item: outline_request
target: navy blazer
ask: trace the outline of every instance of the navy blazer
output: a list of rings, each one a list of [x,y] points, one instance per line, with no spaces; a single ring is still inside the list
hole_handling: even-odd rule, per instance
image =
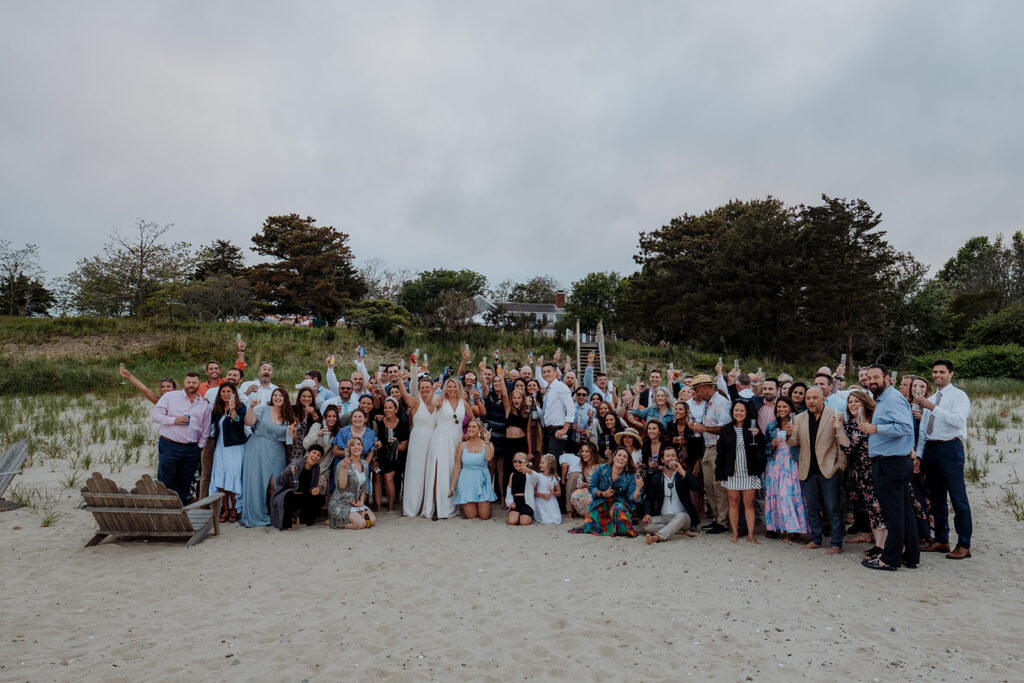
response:
[[[677,471],[674,475],[674,485],[672,491],[682,505],[690,518],[692,527],[699,523],[699,515],[690,495],[690,491],[699,491],[701,487],[695,477],[688,473],[684,478]],[[649,483],[645,486],[644,505],[643,504],[645,514],[656,516],[661,514],[661,510],[664,499],[664,472],[655,472],[650,478]]]
[[[737,445],[735,429],[735,422],[731,421],[726,425],[722,427],[718,442],[715,469],[715,481],[725,481],[735,473],[735,463],[737,452]],[[765,469],[765,441],[764,434],[759,430],[757,436],[753,435],[750,428],[745,423],[742,432],[744,442],[748,475],[761,476]]]
[[[227,414],[228,418],[226,425],[224,436],[224,446],[230,446],[240,445],[246,443],[248,437],[245,432],[244,425],[244,419],[246,412],[246,407],[243,403],[236,407],[237,416],[237,420],[232,421],[229,414]],[[220,417],[215,418],[211,417],[212,429],[210,439],[215,443],[217,442],[220,430]]]

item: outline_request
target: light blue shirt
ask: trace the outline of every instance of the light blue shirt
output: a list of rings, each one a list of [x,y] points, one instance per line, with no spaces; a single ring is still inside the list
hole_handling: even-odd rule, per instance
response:
[[[615,398],[614,387],[610,379],[608,381],[608,391],[603,391],[595,384],[594,377],[595,372],[593,366],[587,366],[584,373],[583,382],[590,395],[597,393],[602,396],[602,400],[608,402],[614,406],[615,404]]]
[[[845,421],[848,401],[848,391],[834,391],[825,401],[825,405],[831,408],[842,415],[843,415]]]
[[[877,427],[877,433],[868,435],[868,449],[870,458],[892,456],[905,456],[910,454],[914,447],[914,421],[910,405],[900,392],[891,386],[883,391],[877,402],[871,423]]]

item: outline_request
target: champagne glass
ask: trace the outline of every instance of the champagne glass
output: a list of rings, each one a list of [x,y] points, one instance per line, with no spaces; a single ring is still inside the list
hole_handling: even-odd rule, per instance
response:
[[[119,373],[121,377],[120,385],[126,385],[127,383],[123,375]],[[126,368],[126,364],[122,362],[123,363],[119,363],[119,369],[123,372]]]

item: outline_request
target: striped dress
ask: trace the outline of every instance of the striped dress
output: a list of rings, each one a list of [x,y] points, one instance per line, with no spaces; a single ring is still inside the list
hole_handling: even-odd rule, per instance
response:
[[[746,490],[761,489],[762,485],[760,477],[748,474],[745,442],[742,428],[736,426],[736,450],[734,474],[727,479],[723,485],[726,490]]]

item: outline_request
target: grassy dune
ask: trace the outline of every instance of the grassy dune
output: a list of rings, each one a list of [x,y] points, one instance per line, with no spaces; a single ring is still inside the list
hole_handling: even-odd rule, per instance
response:
[[[147,385],[155,387],[162,376],[179,378],[192,369],[201,372],[207,360],[216,358],[226,367],[233,363],[235,333],[241,333],[248,346],[247,357],[251,367],[268,359],[275,364],[275,375],[286,383],[297,383],[308,368],[324,368],[323,360],[328,353],[339,355],[343,367],[355,356],[354,348],[361,344],[367,347],[367,360],[371,365],[381,360],[406,359],[415,347],[430,355],[432,372],[439,373],[445,365],[457,366],[463,343],[470,343],[473,365],[499,349],[504,364],[522,365],[530,349],[551,359],[557,347],[553,340],[475,329],[464,338],[419,330],[406,331],[399,345],[389,346],[360,334],[357,329],[337,328],[312,329],[257,323],[208,323],[72,318],[50,319],[0,318],[0,394],[8,396],[47,394],[78,396],[91,393],[104,398],[133,397],[135,388],[122,385],[116,368],[122,362]],[[711,372],[719,354],[696,352],[680,346],[648,346],[629,342],[607,341],[609,374],[620,383],[646,376],[651,367],[667,368],[670,362],[687,372]],[[806,379],[811,377],[818,366],[788,362],[775,358],[740,358],[741,367],[753,372],[760,366],[769,376],[784,371]],[[974,395],[1024,394],[1024,381],[1003,379],[973,379],[960,384]],[[559,342],[565,353],[576,354],[572,344]],[[727,367],[734,358],[726,353]]]

